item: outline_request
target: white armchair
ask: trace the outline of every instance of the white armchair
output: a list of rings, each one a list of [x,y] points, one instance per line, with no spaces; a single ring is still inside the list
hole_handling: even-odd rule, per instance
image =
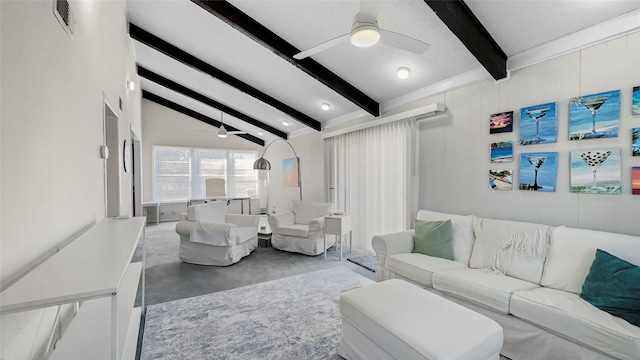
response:
[[[176,226],[176,231],[180,236],[179,258],[184,262],[202,265],[226,266],[238,262],[241,258],[250,254],[258,245],[257,233],[259,220],[259,216],[247,215],[227,214],[227,206],[225,201],[217,201],[188,207],[187,214],[180,214],[180,220]]]
[[[268,221],[272,231],[271,243],[274,248],[286,251],[302,253],[308,255],[318,255],[324,253],[324,216],[330,214],[333,207],[333,203],[321,203],[305,201],[292,200],[292,206],[291,211],[282,213],[269,215]],[[327,239],[327,248],[331,247],[335,242],[335,238],[331,237]]]

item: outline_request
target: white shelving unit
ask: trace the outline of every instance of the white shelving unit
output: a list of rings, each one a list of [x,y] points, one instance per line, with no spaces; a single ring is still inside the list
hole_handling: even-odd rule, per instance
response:
[[[143,282],[142,307],[144,309],[144,251],[142,262],[130,263],[139,240],[144,240],[145,216],[125,219],[107,219],[97,224],[0,294],[0,314],[11,313],[58,305],[78,302],[82,304],[75,318],[53,352],[51,359],[134,359],[135,349],[141,313],[140,308],[133,309],[136,293],[141,273]]]

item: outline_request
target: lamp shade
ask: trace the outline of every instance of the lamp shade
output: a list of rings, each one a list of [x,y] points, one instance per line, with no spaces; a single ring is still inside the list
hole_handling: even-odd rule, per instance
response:
[[[254,162],[253,167],[256,170],[271,170],[271,166],[269,162],[270,161],[268,161],[262,157],[261,157]]]

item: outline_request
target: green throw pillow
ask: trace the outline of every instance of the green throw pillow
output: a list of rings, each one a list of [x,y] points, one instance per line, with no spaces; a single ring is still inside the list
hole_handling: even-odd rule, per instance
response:
[[[453,246],[451,240],[451,220],[441,221],[426,221],[416,220],[413,252],[446,259],[453,260]]]
[[[582,291],[581,298],[602,310],[621,318],[636,326],[640,326],[640,267],[637,266],[599,249],[597,249],[595,258],[591,266],[590,271],[582,287]]]

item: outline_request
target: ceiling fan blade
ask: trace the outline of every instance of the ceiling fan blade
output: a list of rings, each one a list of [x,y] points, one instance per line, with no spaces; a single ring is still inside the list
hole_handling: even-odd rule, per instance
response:
[[[430,45],[417,39],[399,33],[393,32],[388,30],[380,29],[381,36],[380,41],[385,44],[399,49],[419,54],[424,53],[430,46]]]
[[[345,34],[317,45],[307,50],[301,52],[293,56],[295,59],[300,60],[313,55],[320,52],[337,45],[343,42],[348,41],[350,37],[350,32],[349,34]]]

